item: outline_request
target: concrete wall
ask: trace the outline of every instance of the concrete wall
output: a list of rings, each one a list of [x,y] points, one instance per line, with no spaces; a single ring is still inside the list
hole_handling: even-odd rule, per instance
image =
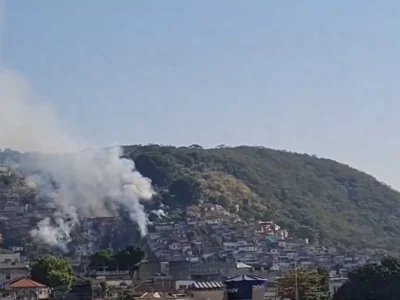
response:
[[[0,254],[0,263],[2,263],[6,261],[10,261],[14,262],[19,261],[21,260],[20,255],[20,253],[13,253],[11,254]]]
[[[2,282],[16,278],[21,277],[27,277],[28,275],[28,268],[14,268],[10,269],[6,268],[8,269],[0,269],[0,282]]]
[[[265,294],[265,290],[267,290],[263,287],[253,287],[252,292],[252,300],[264,300]]]
[[[192,273],[191,278],[195,281],[205,282],[212,281],[223,281],[223,277],[219,274],[211,275],[193,275]]]
[[[251,268],[242,268],[240,269],[236,268],[236,264],[235,266],[229,266],[221,268],[221,275],[227,278],[233,277],[245,274],[252,274]]]
[[[278,300],[281,298],[279,297],[278,296],[278,286],[276,283],[272,282],[268,282],[267,284],[267,288],[264,295],[264,299],[267,300]]]
[[[191,262],[183,261],[173,261],[169,263],[169,275],[173,277],[174,280],[191,280],[190,263]]]
[[[198,264],[194,263],[190,265],[190,270],[191,278],[196,281],[220,281],[222,280],[221,275],[221,268],[222,264],[214,263],[204,263]]]
[[[224,298],[224,291],[222,290],[200,290],[198,291],[194,291],[192,292],[193,296],[193,300],[223,300]]]
[[[195,281],[193,280],[178,280],[174,282],[174,286],[176,290],[185,290],[189,288],[193,285]]]
[[[137,277],[137,279],[144,280],[154,276],[157,273],[161,273],[161,263],[157,261],[146,261],[141,263],[136,273]]]
[[[50,297],[50,292],[48,288],[18,288],[14,289],[8,289],[3,291],[3,295],[9,295],[9,297],[2,297],[0,298],[1,300],[10,299],[31,300],[42,300],[49,299]]]
[[[114,286],[118,287],[122,284],[126,284],[127,286],[131,286],[133,281],[131,280],[106,280],[108,286]]]

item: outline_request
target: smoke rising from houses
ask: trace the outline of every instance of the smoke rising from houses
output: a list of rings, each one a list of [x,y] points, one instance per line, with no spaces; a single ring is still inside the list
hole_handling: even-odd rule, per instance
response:
[[[71,239],[71,231],[82,219],[98,217],[115,216],[122,209],[129,214],[132,220],[138,224],[141,234],[145,236],[147,222],[143,207],[139,200],[152,198],[153,192],[150,180],[141,176],[135,169],[134,163],[128,159],[122,158],[122,149],[118,147],[103,149],[97,149],[74,133],[74,129],[59,118],[51,106],[35,98],[32,88],[29,83],[17,73],[2,66],[0,61],[0,148],[9,148],[19,151],[29,151],[22,155],[18,161],[13,161],[12,157],[8,159],[8,163],[26,175],[26,182],[28,186],[36,188],[40,201],[46,201],[48,205],[56,210],[56,214],[51,218],[46,218],[38,223],[36,228],[31,233],[33,237],[49,245],[59,247],[66,251],[66,245]]]

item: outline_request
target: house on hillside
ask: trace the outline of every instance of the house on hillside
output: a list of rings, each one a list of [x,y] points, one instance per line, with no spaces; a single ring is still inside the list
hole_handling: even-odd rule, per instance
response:
[[[12,280],[16,278],[27,277],[28,275],[28,266],[26,263],[22,262],[0,262],[0,283],[8,280]]]
[[[0,292],[0,299],[7,299],[30,300],[41,300],[50,299],[50,289],[46,286],[31,279],[26,277],[19,277],[21,278],[16,278],[9,281],[3,282]]]
[[[18,253],[10,253],[6,254],[0,254],[0,263],[9,262],[17,262],[21,261],[21,255]]]
[[[0,165],[0,176],[9,176],[11,175],[11,171],[9,167],[4,165]]]
[[[20,253],[10,253],[8,254],[0,254],[0,283],[17,278],[26,277],[28,276],[28,267],[27,263],[22,261],[21,258]]]

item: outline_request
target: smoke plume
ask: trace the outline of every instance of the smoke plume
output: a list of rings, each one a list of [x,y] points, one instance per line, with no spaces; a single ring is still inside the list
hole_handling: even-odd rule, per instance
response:
[[[93,145],[71,133],[71,128],[59,119],[51,106],[35,99],[32,88],[29,83],[16,73],[3,67],[0,63],[0,148],[9,148],[20,151],[27,151],[14,166],[27,175],[26,180],[28,186],[37,188],[38,199],[46,199],[48,205],[56,209],[56,214],[39,222],[36,229],[32,230],[31,235],[49,245],[58,246],[65,251],[65,246],[71,239],[70,235],[71,231],[82,219],[109,216],[115,216],[121,208],[130,214],[131,219],[137,223],[143,236],[146,234],[146,216],[139,199],[149,199],[153,193],[150,180],[141,176],[135,169],[133,161],[121,158],[122,150],[118,147],[97,150]],[[92,150],[82,151],[88,147]]]
[[[158,210],[154,210],[150,212],[152,213],[158,217],[160,219],[167,217],[167,215],[164,210],[160,209],[156,209]]]

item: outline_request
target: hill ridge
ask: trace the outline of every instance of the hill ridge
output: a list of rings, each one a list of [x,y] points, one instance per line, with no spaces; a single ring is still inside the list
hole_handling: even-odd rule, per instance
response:
[[[162,146],[153,144],[145,146],[136,145],[124,146],[125,155],[134,160],[137,168],[143,175],[152,179],[159,193],[160,201],[177,206],[194,204],[200,199],[221,204],[229,209],[236,204],[241,204],[244,215],[258,219],[273,219],[288,228],[297,235],[315,238],[318,237],[325,242],[341,247],[359,249],[364,248],[377,249],[381,248],[396,252],[400,243],[400,213],[397,209],[400,205],[400,193],[365,172],[360,171],[350,166],[328,158],[321,158],[314,155],[304,154],[255,146],[220,147],[205,149],[197,145],[185,147]]]

